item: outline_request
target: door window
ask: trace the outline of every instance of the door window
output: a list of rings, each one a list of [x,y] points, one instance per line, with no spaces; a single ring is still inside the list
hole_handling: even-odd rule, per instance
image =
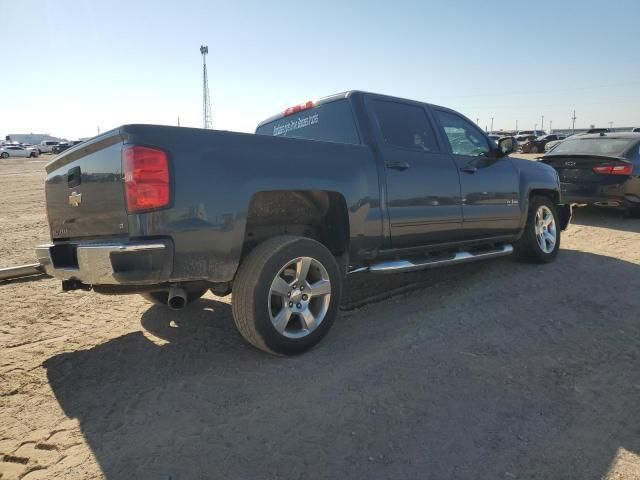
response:
[[[422,107],[389,101],[375,100],[373,103],[375,115],[384,140],[387,144],[418,151],[435,152],[439,151],[434,132],[426,113]]]
[[[457,155],[472,156],[480,156],[487,155],[491,150],[488,142],[485,136],[481,133],[479,129],[470,122],[459,116],[448,112],[440,111],[436,112],[444,130],[453,154]]]

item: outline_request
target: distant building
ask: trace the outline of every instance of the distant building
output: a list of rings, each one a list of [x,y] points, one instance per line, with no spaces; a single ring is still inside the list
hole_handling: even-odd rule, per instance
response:
[[[38,134],[31,133],[27,134],[10,134],[5,137],[5,143],[13,142],[29,144],[39,144],[43,141],[62,141],[62,139],[48,134]]]

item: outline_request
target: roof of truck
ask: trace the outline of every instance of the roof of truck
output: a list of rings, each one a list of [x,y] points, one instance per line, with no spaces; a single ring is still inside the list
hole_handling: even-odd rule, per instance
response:
[[[428,105],[432,107],[443,108],[441,109],[449,110],[448,108],[416,100],[409,99],[371,92],[359,90],[350,90],[348,91],[342,92],[320,98],[312,101],[314,107],[327,103],[342,99],[348,98],[355,94],[358,95],[364,95],[368,94],[387,98],[391,100],[399,100]],[[285,110],[284,110],[258,123],[257,128],[274,121],[285,117]],[[305,105],[303,102],[298,105]]]

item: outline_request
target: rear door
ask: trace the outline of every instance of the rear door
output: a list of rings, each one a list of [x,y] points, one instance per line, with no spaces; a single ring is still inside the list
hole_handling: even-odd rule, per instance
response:
[[[519,180],[518,173],[508,156],[497,159],[492,157],[492,151],[496,148],[491,146],[490,141],[477,126],[462,116],[449,110],[435,109],[436,115],[440,124],[441,134],[447,141],[451,156],[460,172],[463,220],[467,238],[482,238],[512,234],[519,229],[521,216],[519,206]]]
[[[373,121],[376,138],[385,166],[387,196],[386,201],[393,248],[401,248],[441,243],[458,240],[461,236],[462,216],[459,176],[455,163],[438,141],[430,118],[425,108],[419,104],[366,96],[366,103],[369,116]]]

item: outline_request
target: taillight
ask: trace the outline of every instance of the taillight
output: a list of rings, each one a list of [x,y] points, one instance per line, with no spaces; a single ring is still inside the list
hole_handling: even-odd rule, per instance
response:
[[[623,165],[602,165],[593,167],[593,171],[597,174],[606,175],[632,175],[633,166],[630,164],[625,164]]]
[[[161,150],[142,146],[128,146],[123,149],[123,165],[126,203],[128,212],[133,213],[166,207],[169,203],[170,197],[170,180],[168,159],[165,152]]]
[[[307,101],[306,103],[293,106],[288,108],[284,111],[284,115],[285,117],[299,112],[308,109],[313,108],[313,102],[311,101]]]

